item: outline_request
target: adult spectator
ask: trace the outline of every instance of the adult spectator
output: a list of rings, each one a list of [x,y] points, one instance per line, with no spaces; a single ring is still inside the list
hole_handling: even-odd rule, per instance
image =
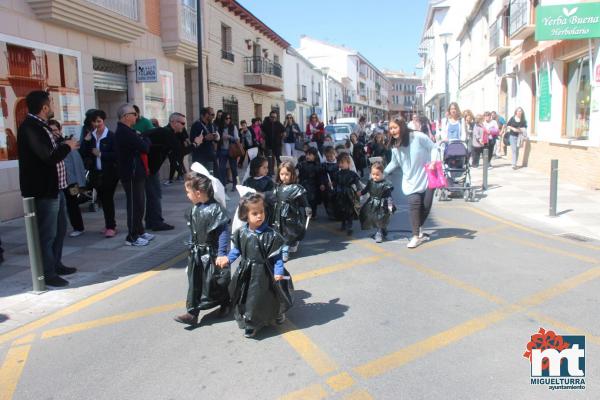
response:
[[[165,223],[162,214],[162,206],[161,202],[162,194],[160,178],[160,169],[165,160],[170,153],[175,153],[177,158],[182,157],[179,155],[180,149],[176,134],[185,129],[186,120],[183,114],[177,112],[170,114],[168,126],[156,128],[145,132],[141,135],[148,139],[151,144],[148,156],[148,162],[149,174],[145,186],[146,201],[145,228],[155,231],[163,231],[175,229],[173,225]]]
[[[132,128],[136,122],[138,115],[132,104],[125,104],[119,107],[117,115],[119,120],[115,134],[115,146],[118,164],[118,174],[126,195],[127,209],[127,219],[128,233],[125,244],[132,246],[146,246],[155,236],[145,232],[142,222],[145,204],[145,184],[148,174],[147,155],[150,149],[150,143],[148,139],[141,136],[137,131]]]
[[[521,107],[517,107],[514,114],[506,124],[506,134],[509,134],[509,140],[512,156],[512,166],[513,170],[518,169],[517,165],[519,153],[519,147],[521,146],[521,142],[527,137],[527,124],[523,110]]]
[[[281,162],[282,148],[282,142],[285,130],[283,125],[278,119],[278,115],[276,111],[271,111],[268,118],[263,121],[262,129],[264,136],[266,153],[269,159],[269,167],[270,175],[273,175],[274,171]]]
[[[264,139],[262,129],[261,119],[257,117],[252,119],[252,123],[251,128],[254,134],[255,140],[259,148],[259,155],[263,155],[264,153]]]
[[[306,127],[306,138],[313,142],[317,144],[318,149],[321,154],[323,154],[323,145],[325,137],[325,133],[324,124],[319,121],[317,114],[313,113],[310,117],[309,122]]]
[[[452,141],[457,140],[466,141],[466,129],[464,121],[461,118],[461,112],[459,107],[456,102],[451,102],[448,108],[446,122],[443,127],[441,136],[443,141]]]
[[[84,164],[89,173],[91,185],[96,189],[100,203],[101,203],[104,217],[104,228],[102,232],[106,238],[113,238],[116,234],[116,228],[114,194],[118,183],[117,158],[115,146],[115,134],[105,126],[106,114],[103,110],[94,110],[90,117],[93,130],[86,135],[82,144],[82,151],[84,159]]]
[[[94,129],[91,122],[91,118],[92,114],[97,110],[95,109],[88,109],[85,114],[85,116],[81,130],[79,140],[82,143],[86,135]]]
[[[192,144],[192,162],[200,162],[209,172],[214,173],[215,151],[213,144],[217,142],[220,138],[219,134],[216,132],[215,127],[212,123],[212,119],[214,116],[214,112],[212,108],[209,107],[201,109],[200,113],[200,119],[194,122],[191,128],[190,135],[190,140]]]
[[[367,125],[365,116],[361,116],[359,119],[355,132],[357,134],[359,142],[364,145],[368,142],[370,131],[368,126]]]
[[[495,151],[497,157],[501,157],[507,153],[507,149],[503,142],[503,134],[505,131],[506,120],[495,111],[491,111],[491,119],[495,120],[498,126],[499,132],[497,143],[497,147]]]
[[[471,110],[467,109],[462,113],[463,117],[463,121],[467,146],[469,154],[470,154],[472,150],[473,138],[473,131],[475,124],[475,116]],[[485,142],[487,146],[487,139],[486,137]]]
[[[430,122],[426,116],[420,116],[421,131],[424,133],[434,142],[435,142],[435,134],[434,136],[435,129]]]
[[[28,112],[27,116],[18,129],[18,154],[20,189],[23,197],[33,197],[35,202],[45,280],[48,286],[62,287],[68,285],[68,281],[58,276],[75,273],[76,269],[67,267],[62,264],[62,256],[63,242],[66,231],[66,210],[64,194],[62,190],[67,187],[66,172],[64,160],[71,151],[79,148],[79,141],[72,139],[66,140],[60,144],[55,142],[47,121],[53,117],[52,102],[48,93],[44,91],[32,91],[26,97]]]
[[[492,115],[488,110],[484,114],[484,119],[483,124],[484,130],[488,138],[487,140],[488,156],[488,168],[492,168],[491,162],[498,137],[499,137],[500,131],[499,127],[496,120],[492,119]]]
[[[86,186],[85,168],[80,153],[76,151],[71,151],[64,160],[66,172],[67,186],[63,191],[66,201],[67,214],[73,230],[69,235],[71,237],[78,237],[84,233],[84,224],[78,200],[79,188]],[[47,122],[56,143],[60,143],[64,141],[61,124],[57,121],[52,119]]]
[[[225,112],[222,116],[221,123],[218,129],[219,129],[220,139],[218,143],[217,153],[218,161],[218,178],[226,189],[228,181],[227,166],[231,170],[232,192],[236,190],[237,178],[237,159],[230,156],[230,147],[234,144],[239,143],[240,139],[237,127],[233,122],[231,114]]]
[[[293,156],[294,154],[295,145],[297,138],[299,138],[301,134],[300,128],[293,118],[292,114],[287,114],[284,126],[285,130],[284,142],[285,148],[285,156]]]
[[[146,131],[154,128],[154,126],[151,120],[141,115],[141,114],[140,110],[138,106],[134,104],[133,107],[135,111],[137,114],[137,118],[135,123],[132,128],[137,131],[141,133],[143,133]]]
[[[412,130],[418,131],[422,132],[421,126],[421,122],[418,114],[417,113],[413,113],[411,119],[411,120],[408,124],[408,128]]]
[[[434,189],[428,189],[427,173],[424,166],[437,156],[436,146],[427,136],[420,132],[410,130],[403,119],[399,118],[390,122],[389,127],[391,136],[392,156],[390,162],[385,169],[386,176],[398,168],[402,169],[402,190],[407,199],[409,210],[409,218],[412,229],[412,237],[406,246],[413,249],[429,238],[423,233],[422,228],[431,210],[433,199]]]
[[[189,136],[185,127],[179,132],[174,133],[178,143],[177,150],[169,153],[169,162],[170,166],[169,171],[169,179],[165,183],[165,185],[169,185],[173,183],[175,177],[175,173],[177,173],[177,180],[183,180],[184,176],[186,173],[186,168],[184,162],[184,156],[188,154],[191,150],[191,143],[189,139]]]

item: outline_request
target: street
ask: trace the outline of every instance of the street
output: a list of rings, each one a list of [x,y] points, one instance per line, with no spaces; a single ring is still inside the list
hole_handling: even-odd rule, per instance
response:
[[[400,206],[390,226],[391,240],[378,245],[355,224],[355,235],[349,238],[324,218],[312,223],[306,238],[287,266],[295,281],[295,304],[283,326],[262,329],[255,339],[246,339],[231,316],[224,319],[202,312],[200,328],[188,329],[171,318],[183,311],[186,290],[185,263],[182,256],[148,265],[153,268],[21,328],[18,336],[0,335],[0,399],[339,399],[533,399],[547,397],[565,399],[600,397],[597,362],[600,325],[597,315],[600,243],[572,241],[485,211],[479,204],[466,203],[459,199],[435,204],[426,226],[432,240],[413,250],[406,249],[407,216],[398,175],[394,175],[395,201]],[[523,355],[530,337],[542,327],[560,334],[586,335],[585,390],[554,391],[530,383],[530,363]]]

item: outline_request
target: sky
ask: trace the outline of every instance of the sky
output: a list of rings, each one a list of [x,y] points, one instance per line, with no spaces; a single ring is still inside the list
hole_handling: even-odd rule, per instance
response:
[[[295,48],[299,47],[300,36],[304,34],[311,37],[351,48],[358,51],[380,70],[385,69],[421,74],[415,67],[419,60],[417,53],[424,22],[428,1],[424,0],[304,0],[237,0],[246,8]]]

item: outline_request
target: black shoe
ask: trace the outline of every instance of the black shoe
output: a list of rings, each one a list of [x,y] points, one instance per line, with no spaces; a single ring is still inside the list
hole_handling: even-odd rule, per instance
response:
[[[282,314],[277,317],[275,321],[277,325],[281,325],[285,322],[286,318],[285,314],[282,313]]]
[[[256,329],[247,328],[244,332],[244,337],[248,338],[252,338],[255,336],[256,336],[257,331]]]
[[[346,231],[347,235],[350,236],[353,234],[353,230],[350,228],[349,227]]]
[[[344,220],[341,224],[340,230],[342,231],[346,230],[346,223]]]
[[[159,225],[152,228],[152,231],[164,231],[173,230],[174,228],[175,227],[171,225],[166,223],[163,223]]]
[[[223,318],[227,316],[230,312],[231,311],[231,307],[230,304],[222,304],[220,307],[217,315],[221,318]]]
[[[198,323],[198,316],[190,313],[187,313],[182,315],[174,317],[174,321],[192,326],[196,326]]]
[[[46,277],[45,282],[47,286],[58,287],[64,287],[69,285],[69,282],[59,276],[55,276],[55,277],[47,278]]]
[[[78,270],[75,268],[71,267],[67,267],[63,265],[56,268],[56,273],[59,275],[69,275],[74,273]]]

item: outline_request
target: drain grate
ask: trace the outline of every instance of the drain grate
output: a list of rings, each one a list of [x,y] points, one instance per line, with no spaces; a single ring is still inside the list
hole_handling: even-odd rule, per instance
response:
[[[560,234],[556,235],[558,236],[575,241],[582,242],[590,242],[594,240],[592,238],[573,233],[562,233],[564,234]]]

